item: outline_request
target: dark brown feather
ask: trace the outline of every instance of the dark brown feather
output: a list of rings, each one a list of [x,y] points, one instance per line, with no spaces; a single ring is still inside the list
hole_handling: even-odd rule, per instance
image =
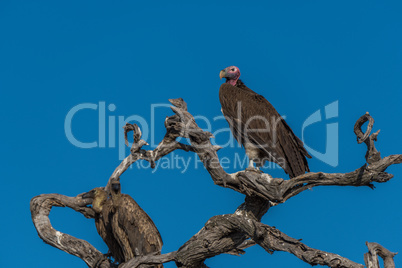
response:
[[[135,257],[146,255],[152,253],[160,253],[163,244],[161,236],[153,221],[148,215],[134,200],[131,196],[120,193],[112,197],[112,201],[116,210],[113,216],[112,222],[113,232],[114,236],[120,245],[124,255],[124,260],[127,261]],[[160,265],[154,265],[140,266],[143,267],[164,267],[161,263]]]
[[[111,221],[113,214],[113,209],[112,204],[109,198],[103,206],[102,214],[98,216],[99,218],[98,225],[95,217],[95,222],[98,232],[108,247],[111,254],[117,262],[122,263],[124,260],[124,255],[120,246],[118,242],[115,238],[113,234]]]
[[[110,254],[113,256],[114,260],[120,263],[124,261],[124,256],[120,246],[118,242],[115,238],[113,234],[111,222],[114,211],[113,206],[111,200],[107,198],[107,193],[103,188],[99,187],[87,192],[93,197],[93,208],[95,211],[95,225],[98,233],[106,244],[108,246]]]
[[[238,142],[244,146],[245,142],[249,142],[254,145],[258,146],[260,154],[267,160],[279,164],[291,178],[309,171],[309,169],[306,157],[312,158],[305,149],[301,140],[297,138],[285,121],[268,101],[262,96],[256,93],[244,85],[242,81],[238,80],[235,86],[225,83],[221,85],[219,95],[223,113],[229,124],[233,134]],[[250,121],[248,121],[252,118],[256,118]]]

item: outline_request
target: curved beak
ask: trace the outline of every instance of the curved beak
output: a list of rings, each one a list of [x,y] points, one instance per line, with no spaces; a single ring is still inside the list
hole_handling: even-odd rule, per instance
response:
[[[83,199],[92,198],[94,198],[94,192],[92,191],[90,191],[86,193],[81,196]]]
[[[225,70],[221,70],[219,75],[220,79],[224,78],[226,75],[226,71]]]

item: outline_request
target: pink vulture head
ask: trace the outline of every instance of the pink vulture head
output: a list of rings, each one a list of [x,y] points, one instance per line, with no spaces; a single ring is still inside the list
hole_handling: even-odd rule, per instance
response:
[[[226,83],[228,83],[234,86],[236,85],[236,83],[240,76],[240,71],[238,67],[234,66],[231,66],[221,70],[220,74],[220,78],[226,78]]]

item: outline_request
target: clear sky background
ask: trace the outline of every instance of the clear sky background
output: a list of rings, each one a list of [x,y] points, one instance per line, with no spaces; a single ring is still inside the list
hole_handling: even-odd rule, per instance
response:
[[[377,149],[385,156],[402,152],[400,115],[402,96],[402,2],[396,1],[276,1],[217,1],[198,4],[187,1],[88,1],[0,1],[0,63],[1,172],[3,212],[0,227],[2,267],[87,267],[82,260],[45,244],[38,236],[31,220],[29,202],[32,197],[44,193],[57,193],[72,196],[104,185],[119,162],[119,119],[137,115],[150,123],[153,117],[155,122],[154,139],[158,142],[164,135],[163,120],[173,112],[166,108],[159,108],[151,115],[151,104],[166,104],[169,98],[184,97],[192,114],[212,119],[221,114],[218,94],[220,83],[219,70],[234,64],[241,69],[243,81],[252,89],[265,96],[285,118],[296,134],[301,137],[303,122],[318,109],[324,116],[324,106],[338,100],[338,116],[312,125],[305,129],[304,138],[307,145],[317,151],[325,152],[327,123],[338,124],[339,162],[335,168],[315,158],[309,160],[311,171],[346,172],[355,170],[364,164],[365,144],[358,145],[353,130],[354,122],[367,111],[375,118],[374,130],[381,129]],[[387,169],[396,177],[386,184],[377,184],[374,191],[366,187],[322,187],[307,191],[270,210],[261,221],[277,228],[311,247],[339,254],[362,264],[366,241],[377,242],[394,252],[402,252],[402,214],[401,209],[402,165]],[[231,190],[216,186],[201,165],[195,166],[193,153],[177,152],[182,159],[192,159],[192,165],[184,173],[182,168],[158,169],[154,172],[150,168],[135,166],[121,177],[122,191],[131,195],[152,218],[159,229],[164,241],[163,254],[176,250],[201,228],[211,216],[234,212],[245,196]],[[86,149],[74,146],[66,137],[64,125],[67,114],[76,105],[87,103],[96,104],[115,105],[115,111],[106,110],[106,146]],[[242,257],[223,255],[205,261],[209,267],[311,267],[289,253],[269,254],[255,245]],[[96,232],[94,222],[67,208],[54,208],[49,216],[55,229],[89,241],[99,250],[106,252],[107,248]],[[99,142],[98,111],[88,109],[77,112],[72,122],[72,133],[81,142]],[[242,148],[223,148],[218,155],[232,160],[235,154],[244,155]],[[215,120],[212,125],[212,132],[228,127],[224,120]],[[275,176],[285,176],[282,170],[264,170]],[[225,142],[225,135],[217,135],[216,142]],[[396,265],[402,265],[402,257],[395,256]],[[238,167],[226,167],[227,172],[239,171]]]

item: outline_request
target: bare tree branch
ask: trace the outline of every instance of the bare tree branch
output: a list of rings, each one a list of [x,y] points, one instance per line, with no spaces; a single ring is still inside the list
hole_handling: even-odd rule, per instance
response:
[[[212,145],[210,141],[212,134],[199,128],[193,117],[187,110],[187,104],[181,99],[168,100],[174,105],[172,109],[175,114],[165,119],[166,135],[154,150],[145,150],[141,148],[148,143],[141,139],[141,129],[136,125],[128,124],[123,128],[127,146],[128,144],[128,133],[133,131],[133,142],[130,153],[114,171],[105,187],[107,191],[112,180],[119,180],[121,175],[136,161],[143,160],[150,162],[152,169],[159,159],[177,149],[196,152],[215,184],[238,191],[246,196],[245,201],[233,214],[215,216],[208,220],[204,227],[188,241],[176,251],[167,254],[142,256],[123,263],[118,267],[127,268],[138,267],[143,264],[157,264],[173,261],[181,268],[206,267],[204,260],[223,253],[238,255],[244,253],[243,249],[258,244],[269,253],[276,251],[286,251],[312,265],[325,265],[331,267],[364,267],[362,265],[335,254],[311,248],[306,245],[274,228],[260,222],[262,217],[271,206],[282,203],[303,191],[316,186],[367,186],[374,188],[373,182],[386,182],[394,176],[384,171],[391,165],[402,163],[402,155],[392,155],[382,158],[374,145],[379,132],[370,135],[374,122],[373,118],[367,113],[357,120],[354,129],[359,143],[365,142],[367,146],[366,160],[367,164],[349,173],[334,173],[312,172],[289,179],[273,178],[267,174],[246,170],[231,174],[226,173],[220,164],[217,152],[221,147]],[[39,235],[46,243],[79,257],[85,261],[89,267],[113,267],[111,263],[106,257],[87,242],[59,232],[52,228],[48,216],[52,206],[67,206],[89,218],[94,216],[93,210],[87,206],[89,200],[81,199],[80,195],[73,198],[55,194],[35,196],[31,201],[32,218]],[[366,243],[370,251],[363,256],[367,267],[379,268],[377,255],[384,259],[384,268],[394,267],[393,257],[395,254],[375,243]],[[189,138],[191,145],[182,144],[176,140],[180,137]],[[362,133],[361,126],[369,120],[366,132]]]
[[[355,124],[354,129],[354,133],[355,133],[357,137],[357,141],[359,144],[363,142],[365,142],[367,146],[366,161],[370,164],[378,161],[381,159],[380,152],[377,151],[374,145],[374,141],[377,141],[377,137],[380,131],[379,129],[376,133],[370,135],[372,128],[374,124],[374,119],[370,116],[368,112],[366,112],[366,114],[360,117]],[[366,132],[364,134],[361,129],[361,128],[365,122],[366,122],[369,121]]]
[[[363,268],[363,265],[354,262],[335,254],[311,248],[302,243],[298,240],[290,237],[275,228],[251,219],[247,219],[234,214],[232,215],[219,218],[219,225],[230,225],[231,227],[239,232],[243,232],[253,239],[259,245],[271,254],[276,251],[283,251],[291,253],[303,261],[313,265],[323,265],[331,267]]]
[[[380,154],[375,148],[374,141],[377,140],[378,132],[371,135],[370,134],[374,121],[371,116],[367,113],[360,118],[355,125],[354,130],[360,143],[365,141],[369,149],[366,155],[369,164],[348,173],[334,173],[312,172],[298,176],[288,180],[277,178],[273,178],[267,174],[250,171],[241,171],[233,174],[229,174],[225,172],[220,164],[218,156],[215,149],[209,140],[210,136],[210,132],[204,132],[199,128],[191,114],[185,109],[179,108],[187,105],[181,104],[184,100],[178,99],[171,103],[179,107],[172,107],[172,110],[180,117],[181,121],[177,123],[179,128],[184,126],[184,136],[189,138],[194,149],[210,174],[212,179],[217,185],[235,190],[246,195],[257,195],[270,201],[274,204],[282,203],[303,191],[316,186],[368,186],[373,188],[373,182],[386,182],[394,176],[385,172],[390,165],[402,163],[402,155],[392,155],[381,159]],[[361,126],[368,120],[370,121],[366,133],[361,132]]]
[[[238,207],[234,214],[223,215],[215,216],[208,220],[203,228],[182,246],[181,246],[177,252],[176,262],[178,266],[184,268],[201,267],[206,259],[224,253],[229,253],[239,249],[249,237],[243,232],[239,232],[239,228],[234,226],[224,219],[228,217],[236,216],[241,217],[246,221],[249,220],[260,221],[263,215],[266,213],[270,206],[268,201],[259,197],[249,197],[247,196],[244,203]]]
[[[142,134],[140,128],[135,124],[126,123],[124,127],[124,132],[126,145],[129,146],[127,135],[130,131],[133,131],[133,143],[130,150],[131,154],[124,159],[119,166],[118,166],[110,177],[105,190],[109,191],[109,187],[112,180],[119,180],[121,175],[134,163],[139,160],[144,160],[150,162],[151,168],[155,168],[155,162],[164,156],[178,149],[186,151],[186,152],[195,150],[190,146],[176,141],[177,138],[181,136],[182,132],[181,128],[177,128],[177,123],[180,122],[180,118],[176,115],[167,117],[165,121],[166,133],[163,139],[154,150],[143,150],[142,147],[149,144],[147,142],[141,139]]]
[[[168,262],[173,261],[177,258],[176,257],[177,252],[176,251],[165,254],[157,255],[148,255],[132,259],[129,261],[119,266],[119,268],[136,268],[144,264],[160,264]]]
[[[244,241],[237,247],[237,248],[227,252],[224,253],[228,254],[238,256],[245,254],[245,252],[244,250],[257,244],[256,242],[251,239],[249,239]]]
[[[82,214],[87,218],[91,218],[95,216],[94,210],[85,206],[89,204],[87,200],[81,198],[81,194],[75,197],[70,197],[58,194],[43,194],[32,198],[30,205],[32,220],[40,238],[46,243],[50,245],[82,259],[90,267],[100,267],[102,268],[113,267],[105,256],[89,243],[87,241],[79,239],[56,230],[52,226],[49,219],[49,215],[50,211],[53,206],[60,207],[69,207]]]
[[[245,221],[239,217],[232,217],[228,219],[233,225],[238,226],[242,231],[246,233],[263,248],[269,253],[273,253],[275,251],[283,251],[291,253],[303,261],[313,265],[323,265],[331,267],[338,267],[363,268],[363,266],[339,255],[311,248],[302,243],[298,240],[290,237],[273,227],[268,226],[262,223],[254,221]]]
[[[366,244],[369,250],[369,252],[364,254],[364,258],[367,268],[380,268],[379,261],[377,255],[381,257],[383,260],[384,264],[384,268],[395,268],[395,266],[393,258],[397,253],[393,253],[388,250],[382,246],[380,244],[371,242],[372,243],[366,242]]]

